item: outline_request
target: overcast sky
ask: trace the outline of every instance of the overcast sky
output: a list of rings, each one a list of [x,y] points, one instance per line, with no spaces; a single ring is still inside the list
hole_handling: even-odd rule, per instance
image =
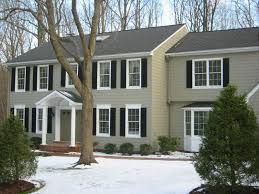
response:
[[[162,2],[163,10],[162,21],[162,25],[168,25],[172,24],[172,14],[170,8],[170,4],[169,0],[161,0]]]

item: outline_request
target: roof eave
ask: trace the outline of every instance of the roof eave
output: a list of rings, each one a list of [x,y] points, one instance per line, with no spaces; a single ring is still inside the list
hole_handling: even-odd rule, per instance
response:
[[[178,52],[166,53],[165,55],[169,57],[191,56],[200,55],[214,54],[231,53],[251,52],[254,52],[259,51],[259,46],[254,46],[250,47],[242,47],[234,48],[216,49],[202,50],[194,51]]]
[[[102,55],[94,56],[93,59],[94,60],[114,59],[119,58],[136,57],[141,57],[150,56],[153,54],[150,52],[137,52],[135,53],[124,53],[118,54],[106,55]],[[58,63],[58,60],[56,59],[51,59],[49,60],[44,60],[26,61],[22,62],[4,63],[4,65],[9,66],[21,65],[36,64],[34,65],[41,64],[47,64]],[[68,58],[69,63],[70,62],[74,62],[74,59],[72,58]],[[80,58],[83,60],[83,57]]]

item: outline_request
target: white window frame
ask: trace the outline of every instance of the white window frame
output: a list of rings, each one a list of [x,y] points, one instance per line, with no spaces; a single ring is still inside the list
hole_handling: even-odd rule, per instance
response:
[[[25,92],[26,86],[26,75],[27,77],[26,72],[26,66],[22,66],[20,67],[16,67],[15,80],[15,92]],[[18,89],[18,69],[24,69],[25,74],[24,75],[24,89]]]
[[[126,104],[125,107],[126,105],[125,120],[125,127],[126,131],[125,136],[128,138],[141,138],[141,106],[142,108],[141,104]],[[135,135],[129,134],[128,118],[128,110],[131,109],[139,109],[139,134]]]
[[[111,60],[107,60],[103,61],[98,61],[97,64],[97,90],[111,90]],[[109,63],[110,74],[109,77],[109,87],[101,87],[100,84],[100,67],[101,63]]]
[[[96,107],[96,136],[105,137],[110,137],[110,133],[111,131],[110,127],[111,125],[110,121],[111,115],[111,105],[109,104],[98,104]],[[99,110],[102,109],[109,109],[109,132],[107,133],[100,133],[99,118]]]
[[[223,58],[208,58],[204,59],[196,59],[192,60],[192,88],[195,89],[218,89],[223,88]],[[209,61],[213,61],[214,60],[220,60],[221,62],[221,85],[217,86],[210,85],[209,82],[210,79],[209,74],[210,74],[209,69]],[[197,61],[206,61],[206,86],[195,86],[195,62],[199,62]]]
[[[74,88],[74,84],[69,84],[69,80],[70,78],[68,73],[66,71],[66,80],[65,87],[68,88]],[[76,65],[77,70],[76,68],[76,73],[78,76],[78,64],[76,63],[72,63],[71,66],[75,66]]]
[[[25,124],[25,105],[14,105],[14,116],[17,116],[17,109],[23,109],[23,127]]]
[[[184,136],[195,137],[202,137],[198,135],[194,135],[194,112],[198,112],[200,111],[204,112],[208,112],[212,111],[212,108],[210,107],[205,107],[199,108],[195,107],[197,108],[184,108]],[[191,135],[186,135],[186,111],[191,111]]]
[[[42,130],[43,130],[43,124],[44,120],[43,122],[44,117],[43,114],[44,112],[43,107],[37,107],[36,110],[36,134],[42,134],[42,131],[40,131],[39,132],[38,118],[39,114],[38,113],[39,109],[42,109]]]
[[[127,59],[126,62],[126,89],[141,89],[142,81],[142,63],[141,58],[134,58],[130,59]],[[139,62],[140,68],[140,82],[139,86],[129,86],[129,62],[132,61],[137,61],[137,59],[140,63]]]
[[[48,87],[49,77],[49,65],[39,65],[37,68],[37,91],[41,92],[48,91]],[[47,87],[46,89],[40,89],[40,68],[42,67],[47,67],[47,72],[48,76]]]

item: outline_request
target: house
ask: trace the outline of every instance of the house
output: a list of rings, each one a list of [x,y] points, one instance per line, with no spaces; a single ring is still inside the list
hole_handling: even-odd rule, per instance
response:
[[[165,135],[171,135],[180,139],[180,148],[189,151],[197,151],[199,146],[208,113],[211,109],[216,98],[222,88],[230,83],[239,86],[241,92],[246,92],[248,101],[259,115],[259,45],[258,36],[259,28],[253,28],[210,32],[194,33],[188,32],[186,25],[174,25],[168,26],[156,27],[99,34],[96,41],[96,51],[93,61],[92,85],[94,101],[93,118],[93,129],[94,141],[98,142],[100,147],[107,143],[114,143],[118,145],[127,142],[133,143],[137,149],[140,144],[146,143],[156,145],[158,136]],[[8,67],[11,73],[11,86],[10,103],[11,111],[20,118],[30,136],[37,136],[42,137],[42,149],[58,151],[60,142],[66,142],[71,150],[76,149],[80,140],[81,100],[66,72],[56,60],[54,52],[50,43],[46,43],[8,62]],[[66,48],[73,52],[81,52],[81,47],[77,37],[69,37],[79,46],[75,49],[74,44],[66,43]],[[80,78],[80,66],[73,61],[71,56],[66,55]]]

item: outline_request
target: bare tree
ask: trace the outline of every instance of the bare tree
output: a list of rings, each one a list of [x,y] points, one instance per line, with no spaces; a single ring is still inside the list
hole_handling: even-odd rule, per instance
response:
[[[75,25],[79,34],[79,37],[82,48],[83,55],[82,59],[78,52],[74,53],[69,51],[66,47],[64,43],[64,38],[60,37],[57,28],[55,17],[55,6],[52,0],[40,1],[42,0],[35,0],[41,7],[45,16],[46,23],[40,22],[39,24],[45,31],[48,35],[58,61],[64,68],[67,72],[72,80],[74,84],[76,89],[80,95],[82,100],[82,119],[81,132],[82,136],[81,147],[81,154],[79,159],[78,164],[84,164],[89,165],[96,162],[96,161],[93,155],[92,128],[93,103],[92,88],[92,58],[94,54],[95,50],[96,39],[97,31],[97,27],[99,22],[100,14],[100,7],[102,0],[94,0],[94,13],[91,21],[91,34],[87,37],[84,32],[77,8],[77,1],[75,0],[72,1],[71,9]],[[6,10],[8,16],[21,12],[25,12],[31,14],[38,22],[38,16],[37,11],[33,10],[29,7],[24,4],[22,7],[13,7]],[[80,79],[75,72],[69,62],[66,56],[66,52],[68,52],[72,55],[74,59],[79,65],[82,72],[82,78]],[[69,41],[75,48],[74,50],[78,51],[78,45],[73,42],[70,38],[65,39],[66,44]]]
[[[253,27],[255,23],[254,18],[254,13],[252,13],[256,10],[252,9],[257,7],[255,5],[253,8],[253,4],[254,5],[252,0],[233,0],[235,7],[236,18],[239,23],[240,26],[243,27]]]

